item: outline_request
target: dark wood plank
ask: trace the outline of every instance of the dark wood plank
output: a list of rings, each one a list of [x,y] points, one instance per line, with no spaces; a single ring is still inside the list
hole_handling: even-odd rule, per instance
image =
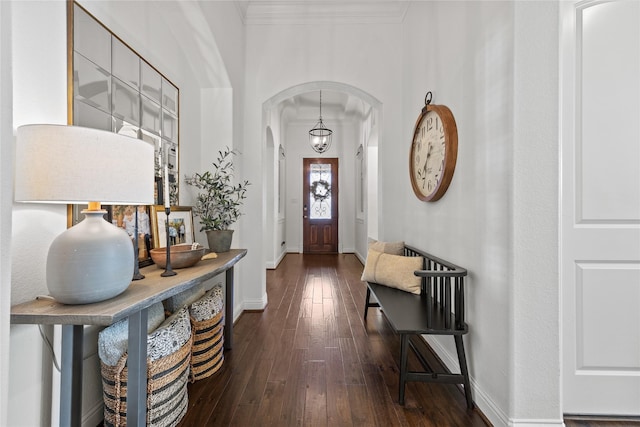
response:
[[[336,347],[326,348],[327,366],[327,409],[327,425],[348,426],[352,425],[351,414],[348,398],[348,391],[345,383],[344,368],[342,361],[342,356],[339,348]]]
[[[283,404],[280,419],[280,426],[301,426],[304,418],[304,400],[306,393],[306,377],[305,375],[307,363],[307,356],[308,350],[304,349],[294,349],[292,357],[290,373],[286,382],[283,394]]]
[[[405,406],[397,404],[399,340],[379,309],[371,309],[366,324],[362,321],[366,286],[360,279],[363,266],[355,256],[349,254],[329,255],[309,255],[288,254],[277,269],[267,271],[267,288],[269,303],[263,312],[246,312],[238,320],[234,328],[234,348],[226,353],[223,368],[211,377],[189,385],[189,411],[179,426],[329,426],[478,426],[487,425],[478,411],[466,411],[464,396],[458,386],[445,384],[408,383]],[[418,368],[416,357],[409,357],[410,366]]]
[[[266,427],[279,427],[281,424],[280,419],[280,415],[283,406],[284,392],[286,381],[273,381],[267,383],[265,390],[256,419],[260,420],[260,425]]]
[[[326,377],[326,365],[324,361],[316,360],[312,360],[307,363],[306,389],[305,396],[304,426],[313,427],[322,427],[327,426],[327,408]]]

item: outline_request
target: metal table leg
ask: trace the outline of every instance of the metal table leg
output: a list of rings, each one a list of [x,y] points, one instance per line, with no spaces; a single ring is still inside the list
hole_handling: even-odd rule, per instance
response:
[[[147,327],[148,309],[146,308],[138,312],[129,316],[128,344],[128,359],[127,364],[128,368],[127,389],[127,425],[131,427],[146,426],[147,359]]]
[[[61,359],[60,410],[60,426],[65,427],[81,427],[82,393],[83,350],[83,341],[84,329],[83,325],[62,325]]]
[[[234,268],[232,267],[227,269],[225,275],[225,313],[224,345],[224,350],[231,350],[233,343],[233,316],[234,282]]]

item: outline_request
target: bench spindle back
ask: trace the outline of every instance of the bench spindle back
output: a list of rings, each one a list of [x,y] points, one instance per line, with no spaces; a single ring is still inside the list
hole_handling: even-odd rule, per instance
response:
[[[455,330],[463,330],[467,328],[465,322],[464,309],[464,278],[467,274],[466,269],[410,246],[404,246],[404,256],[419,256],[423,257],[423,269],[414,273],[421,278],[421,295],[435,302],[444,313],[454,313],[454,325],[451,325],[450,317],[445,315],[445,328]]]

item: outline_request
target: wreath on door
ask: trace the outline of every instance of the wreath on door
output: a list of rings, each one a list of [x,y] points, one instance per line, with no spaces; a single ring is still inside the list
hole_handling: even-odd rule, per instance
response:
[[[330,198],[331,192],[331,187],[329,183],[325,180],[316,180],[311,185],[311,193],[314,198],[315,202],[323,202]]]

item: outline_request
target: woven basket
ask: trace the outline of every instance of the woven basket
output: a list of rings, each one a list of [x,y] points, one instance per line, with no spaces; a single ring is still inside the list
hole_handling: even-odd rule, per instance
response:
[[[187,411],[188,401],[186,385],[189,377],[189,364],[191,356],[192,340],[189,340],[175,352],[169,355],[147,363],[147,399],[146,403],[147,411],[146,421],[148,426],[164,427],[177,425]],[[105,426],[126,426],[126,400],[128,368],[126,367],[127,355],[126,353],[115,366],[106,365],[101,360],[101,369],[103,388]]]
[[[190,381],[193,382],[210,376],[222,367],[224,359],[224,350],[223,346],[224,342],[223,327],[224,316],[222,311],[210,319],[198,321],[191,317],[191,322],[194,339],[192,350],[190,377]]]

